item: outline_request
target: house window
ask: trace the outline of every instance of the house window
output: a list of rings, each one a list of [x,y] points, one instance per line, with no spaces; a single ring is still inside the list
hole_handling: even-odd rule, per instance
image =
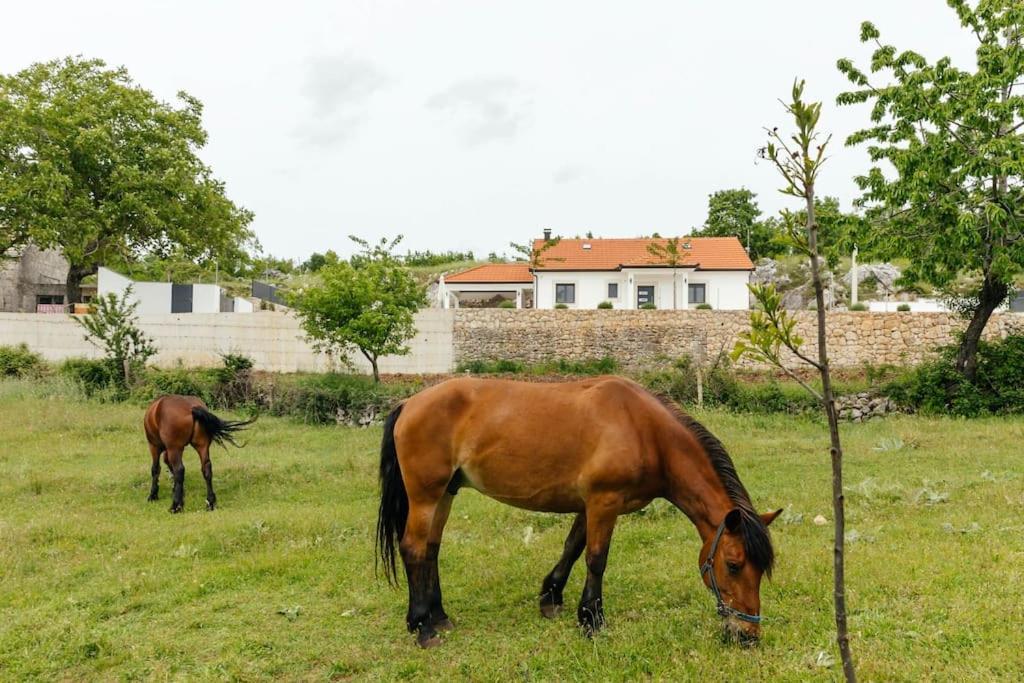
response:
[[[702,283],[698,284],[689,284],[688,291],[688,303],[693,304],[701,304],[706,303],[706,284]]]
[[[607,290],[607,298],[612,299],[617,299],[619,296],[619,284],[614,282],[612,283],[608,283]]]
[[[574,304],[575,302],[575,284],[567,283],[559,283],[555,285],[555,303]]]
[[[64,295],[37,295],[37,304],[46,305],[62,305],[64,302]]]

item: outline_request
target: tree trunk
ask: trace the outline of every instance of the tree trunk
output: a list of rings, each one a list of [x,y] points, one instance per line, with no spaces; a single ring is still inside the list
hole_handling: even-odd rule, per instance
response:
[[[81,285],[84,278],[94,273],[97,269],[94,267],[88,267],[70,263],[66,283],[66,287],[65,304],[82,303],[81,296]]]
[[[978,304],[974,310],[970,322],[963,335],[958,351],[956,361],[956,370],[969,381],[973,382],[977,372],[977,353],[980,340],[985,327],[994,311],[1008,297],[1009,289],[1005,283],[995,280],[989,274],[984,281],[979,296]]]
[[[845,516],[842,471],[842,451],[838,426],[838,417],[833,395],[826,341],[826,313],[824,305],[824,290],[821,277],[817,243],[818,228],[814,212],[814,188],[811,182],[806,191],[808,242],[810,254],[812,277],[817,306],[818,363],[822,382],[822,399],[829,427],[834,523],[834,598],[837,639],[845,678],[849,682],[857,681],[849,642],[845,596],[844,546],[845,536]]]
[[[375,384],[380,382],[380,378],[377,359],[375,356],[369,358],[371,364],[373,376]]]

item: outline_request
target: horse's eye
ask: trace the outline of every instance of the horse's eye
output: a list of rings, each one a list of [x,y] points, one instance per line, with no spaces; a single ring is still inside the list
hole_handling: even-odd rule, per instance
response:
[[[729,573],[734,575],[739,573],[741,569],[741,565],[737,563],[733,562],[727,562],[727,568]]]

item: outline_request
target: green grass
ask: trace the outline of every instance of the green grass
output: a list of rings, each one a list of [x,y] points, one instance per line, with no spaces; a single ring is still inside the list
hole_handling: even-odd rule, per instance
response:
[[[194,453],[187,456],[186,513],[168,514],[170,484],[165,473],[159,503],[147,504],[148,464],[139,407],[63,399],[18,382],[0,383],[0,679],[343,679],[606,680],[627,679],[794,680],[839,678],[838,666],[817,666],[820,651],[834,655],[831,601],[831,525],[813,525],[815,514],[832,518],[824,426],[808,419],[709,412],[700,417],[724,440],[759,508],[786,507],[788,513],[772,528],[778,551],[776,577],[762,589],[765,624],[762,645],[749,651],[721,643],[712,599],[699,582],[696,560],[698,540],[689,521],[662,502],[619,522],[604,583],[608,628],[591,642],[577,633],[572,608],[556,621],[541,620],[535,603],[540,581],[559,555],[569,518],[518,511],[466,490],[457,497],[440,559],[447,606],[458,627],[440,648],[420,652],[404,630],[405,593],[374,579],[372,533],[377,507],[375,476],[379,431],[307,426],[265,417],[247,434],[247,448],[212,454],[220,508],[211,514],[203,510],[203,485]],[[1024,570],[1024,489],[1019,462],[1024,425],[1021,419],[952,420],[905,417],[846,427],[849,532],[848,589],[853,646],[863,680],[981,680],[1018,678],[1024,666],[1020,640]],[[578,596],[583,576],[577,566],[565,595]]]

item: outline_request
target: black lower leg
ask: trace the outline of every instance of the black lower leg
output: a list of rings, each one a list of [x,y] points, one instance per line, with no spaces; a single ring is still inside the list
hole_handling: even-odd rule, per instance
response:
[[[153,462],[151,469],[151,487],[148,499],[150,501],[154,501],[158,499],[160,464],[158,459]]]
[[[578,609],[578,618],[580,626],[584,629],[588,636],[600,629],[604,623],[604,617],[602,599],[602,589],[603,575],[607,560],[607,548],[600,552],[593,555],[588,554],[587,561],[588,573],[586,582]]]
[[[580,513],[575,519],[564,545],[563,555],[553,569],[543,580],[540,597],[540,606],[542,615],[549,618],[556,616],[560,611],[563,604],[563,589],[567,582],[573,566],[582,552],[586,541],[586,527],[585,514]]]
[[[439,642],[431,615],[431,595],[432,581],[430,568],[431,564],[426,558],[417,558],[407,557],[403,552],[403,561],[405,566],[409,591],[409,606],[406,619],[408,631],[417,633],[417,643],[422,647],[429,647]]]
[[[452,628],[452,624],[443,607],[442,595],[439,577],[438,561],[439,553],[439,544],[430,543],[427,550],[427,561],[430,565],[429,570],[431,575],[430,580],[430,616],[432,624],[436,629],[445,630]]]
[[[180,462],[172,469],[174,485],[173,488],[172,505],[170,509],[173,514],[183,510],[184,492],[185,466]]]
[[[216,495],[215,495],[212,483],[212,463],[208,458],[203,464],[202,468],[207,490],[206,498],[208,511],[216,508]]]

